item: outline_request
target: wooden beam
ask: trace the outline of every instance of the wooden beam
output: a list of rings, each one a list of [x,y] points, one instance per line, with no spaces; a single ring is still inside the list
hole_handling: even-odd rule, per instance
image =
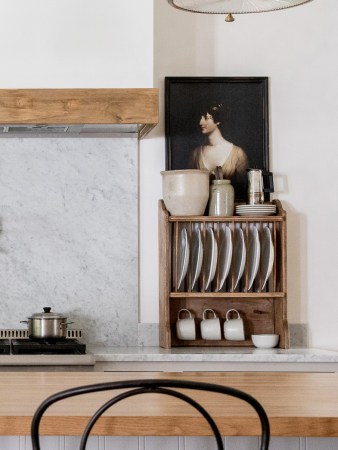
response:
[[[93,124],[137,124],[153,126],[158,123],[158,88],[113,88],[111,89],[0,89],[0,124],[8,125],[13,124]]]

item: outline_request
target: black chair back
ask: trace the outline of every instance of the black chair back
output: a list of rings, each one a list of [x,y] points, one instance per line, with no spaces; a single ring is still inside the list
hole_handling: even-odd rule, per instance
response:
[[[108,382],[76,387],[55,394],[49,397],[40,404],[33,417],[31,426],[32,450],[40,450],[39,428],[42,417],[46,410],[53,404],[58,401],[71,397],[79,395],[110,390],[127,390],[120,393],[113,397],[101,406],[93,415],[88,422],[82,435],[79,450],[85,450],[89,435],[93,427],[102,414],[108,409],[119,402],[129,397],[142,394],[151,393],[163,394],[177,398],[189,404],[197,410],[206,420],[209,424],[216,440],[218,450],[224,450],[223,440],[219,429],[214,420],[201,404],[184,393],[175,389],[185,389],[199,391],[208,391],[228,395],[242,400],[250,404],[254,409],[258,415],[261,425],[261,431],[260,450],[269,450],[270,430],[267,414],[261,404],[254,398],[250,395],[240,390],[225,386],[209,383],[189,381],[187,380],[167,380],[145,379],[143,380],[129,380],[114,382]]]

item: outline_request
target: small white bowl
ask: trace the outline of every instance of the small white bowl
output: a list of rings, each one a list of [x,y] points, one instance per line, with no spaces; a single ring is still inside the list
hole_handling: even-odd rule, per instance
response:
[[[251,338],[254,345],[258,348],[274,348],[278,343],[279,339],[279,335],[275,334],[260,334],[256,335],[251,335]]]

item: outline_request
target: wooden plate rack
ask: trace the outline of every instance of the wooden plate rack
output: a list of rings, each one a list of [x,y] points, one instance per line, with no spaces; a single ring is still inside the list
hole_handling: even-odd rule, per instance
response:
[[[278,348],[289,348],[289,340],[287,316],[287,266],[286,243],[286,213],[279,200],[273,200],[277,211],[275,215],[254,217],[248,216],[215,217],[207,216],[170,216],[165,207],[163,200],[159,200],[159,237],[160,277],[160,346],[166,348],[181,346],[223,346],[252,347],[251,334],[280,334]],[[207,268],[202,266],[201,274],[193,290],[191,288],[191,260],[188,266],[187,273],[178,290],[177,286],[179,249],[179,234],[184,227],[187,231],[188,241],[191,250],[192,232],[197,228],[201,230],[202,244],[206,244],[206,231],[208,227],[212,228],[219,249],[220,247],[220,230],[225,226],[230,227],[234,247],[237,234],[235,230],[240,227],[243,232],[247,250],[249,245],[249,230],[255,224],[261,237],[264,226],[270,229],[273,244],[274,260],[272,271],[266,286],[261,290],[263,276],[261,262],[252,288],[248,290],[249,272],[249,255],[247,251],[244,272],[235,290],[235,266],[233,257],[228,275],[223,287],[219,292],[215,292],[220,276],[218,263],[214,279],[208,289],[204,291],[206,272]],[[244,321],[245,331],[245,341],[228,341],[223,338],[218,341],[206,341],[201,338],[200,329],[200,324],[203,314],[203,309],[212,308],[221,319],[222,331],[226,313],[229,309],[237,309]],[[190,341],[179,340],[176,335],[176,324],[178,313],[181,308],[186,308],[192,312],[196,322],[196,340]]]

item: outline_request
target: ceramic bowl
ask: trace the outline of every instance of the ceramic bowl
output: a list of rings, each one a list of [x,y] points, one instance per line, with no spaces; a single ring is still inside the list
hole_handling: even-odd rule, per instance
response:
[[[162,171],[162,191],[164,204],[171,215],[183,216],[188,215],[203,215],[205,211],[209,197],[209,170],[188,169],[183,170],[178,170]]]
[[[256,335],[251,335],[251,338],[254,345],[258,348],[274,348],[278,343],[279,339],[279,335],[275,334],[260,334]]]

